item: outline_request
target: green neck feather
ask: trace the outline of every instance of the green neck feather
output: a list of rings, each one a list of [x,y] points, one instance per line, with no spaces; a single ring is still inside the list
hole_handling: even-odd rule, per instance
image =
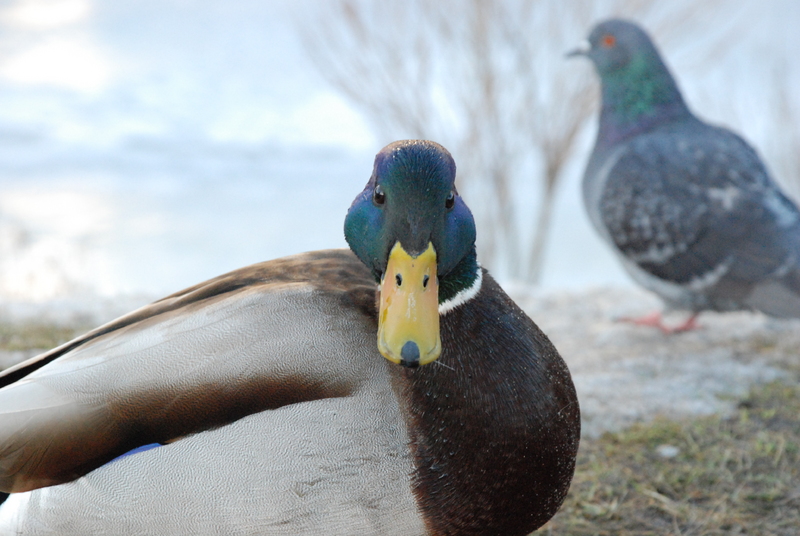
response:
[[[624,134],[630,130],[640,130],[656,122],[672,118],[689,112],[673,79],[666,67],[658,57],[641,54],[633,58],[624,67],[602,74],[602,87],[603,107],[601,117],[601,128],[611,129],[610,134]]]
[[[478,277],[478,272],[480,268],[477,262],[476,250],[473,245],[471,252],[464,256],[458,264],[445,276],[439,278],[439,305],[454,298],[460,292],[472,287]]]

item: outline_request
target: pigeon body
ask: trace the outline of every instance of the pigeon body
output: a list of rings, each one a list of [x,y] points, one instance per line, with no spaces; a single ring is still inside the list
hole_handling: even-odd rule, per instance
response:
[[[634,23],[612,19],[596,26],[589,38],[590,49],[577,53],[591,58],[602,82],[602,105],[598,136],[583,179],[584,201],[592,223],[604,239],[616,249],[626,269],[637,282],[659,295],[669,307],[693,311],[755,309],[777,317],[800,317],[800,212],[775,184],[755,151],[740,137],[729,130],[704,123],[689,111],[675,82],[648,35]]]

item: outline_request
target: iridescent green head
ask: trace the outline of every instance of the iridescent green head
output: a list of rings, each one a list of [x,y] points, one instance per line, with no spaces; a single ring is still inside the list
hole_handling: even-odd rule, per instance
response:
[[[363,191],[356,198],[349,209],[344,226],[345,237],[352,250],[371,271],[381,286],[381,302],[379,337],[379,350],[390,360],[413,367],[434,360],[441,350],[438,333],[438,305],[472,284],[478,276],[475,248],[476,229],[472,215],[454,187],[456,167],[451,154],[441,145],[430,141],[408,140],[395,142],[385,147],[376,156],[373,173]],[[391,320],[396,312],[398,318],[418,317],[419,321],[413,326]],[[422,303],[426,304],[425,311],[409,306]],[[416,329],[425,332],[421,338],[412,334]],[[430,332],[435,322],[435,335]]]

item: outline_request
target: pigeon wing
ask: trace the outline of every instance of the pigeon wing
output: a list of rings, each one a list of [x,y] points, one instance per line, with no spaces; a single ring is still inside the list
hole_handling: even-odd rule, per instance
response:
[[[786,235],[800,220],[797,209],[775,186],[757,155],[741,138],[731,132],[697,122],[639,136],[629,143],[609,169],[600,209],[609,237],[625,257],[647,272],[664,280],[684,285],[705,286],[727,274],[748,281],[757,281],[772,274],[786,263],[791,251]]]

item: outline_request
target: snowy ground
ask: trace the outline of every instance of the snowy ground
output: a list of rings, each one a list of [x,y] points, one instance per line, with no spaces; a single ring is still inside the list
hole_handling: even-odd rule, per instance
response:
[[[756,313],[703,313],[699,318],[701,330],[664,336],[659,330],[615,321],[621,317],[640,316],[661,308],[658,300],[646,292],[628,288],[602,288],[583,292],[532,293],[512,289],[512,296],[550,337],[566,361],[572,373],[581,404],[585,435],[594,436],[607,430],[617,430],[627,425],[657,416],[680,417],[729,412],[752,384],[788,377],[787,369],[800,370],[800,320],[778,320]],[[677,323],[687,317],[681,313],[670,313],[666,321]]]

